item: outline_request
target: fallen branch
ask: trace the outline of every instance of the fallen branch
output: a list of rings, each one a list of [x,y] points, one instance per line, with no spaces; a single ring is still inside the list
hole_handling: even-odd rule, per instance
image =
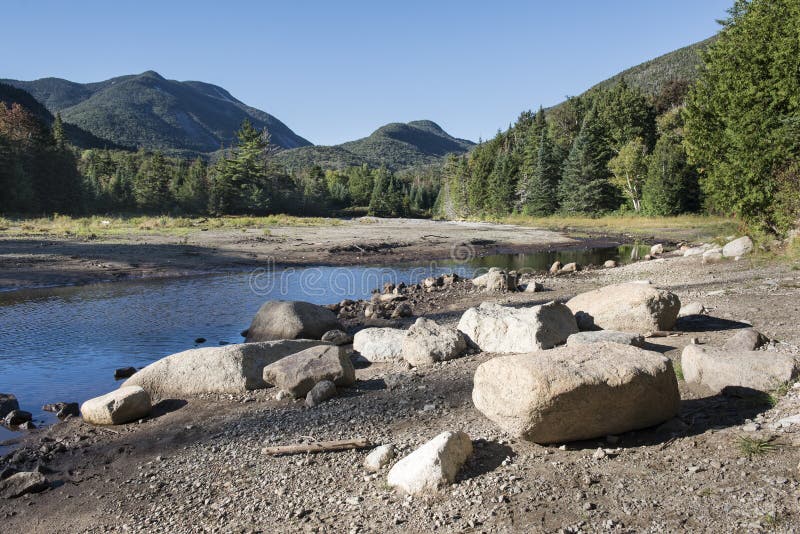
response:
[[[366,438],[356,438],[358,439],[315,442],[304,444],[298,444],[263,448],[261,453],[272,455],[284,455],[306,453],[315,453],[340,451],[367,448],[373,446]]]
[[[653,331],[645,333],[644,338],[651,338],[668,337],[677,336],[681,335],[681,332],[673,331]]]

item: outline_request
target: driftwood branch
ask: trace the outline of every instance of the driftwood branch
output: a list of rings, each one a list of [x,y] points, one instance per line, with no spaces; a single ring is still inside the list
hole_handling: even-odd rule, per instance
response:
[[[340,451],[367,448],[372,446],[368,439],[361,438],[355,439],[331,441],[314,442],[305,444],[298,444],[263,448],[261,453],[272,455],[284,455],[306,453],[315,453]]]

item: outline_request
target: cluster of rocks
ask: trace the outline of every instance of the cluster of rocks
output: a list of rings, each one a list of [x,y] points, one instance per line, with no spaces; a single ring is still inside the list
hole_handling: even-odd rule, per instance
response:
[[[680,247],[684,257],[696,256],[700,256],[703,263],[717,263],[727,258],[731,258],[737,260],[753,252],[754,246],[752,239],[747,236],[736,238],[730,237],[724,246],[707,243],[692,247],[685,245]]]

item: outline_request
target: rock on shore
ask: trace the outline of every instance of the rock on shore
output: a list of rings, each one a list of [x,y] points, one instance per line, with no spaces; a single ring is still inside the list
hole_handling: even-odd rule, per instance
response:
[[[669,359],[657,353],[615,343],[598,343],[556,348],[531,354],[522,354],[495,358],[480,365],[475,374],[472,398],[477,409],[509,433],[540,444],[559,443],[600,437],[653,426],[671,418],[678,413],[680,400],[676,377]]]
[[[727,387],[745,388],[750,390],[768,392],[796,378],[800,369],[797,358],[791,354],[763,351],[736,350],[729,348],[720,349],[689,344],[682,352],[681,361],[685,381],[704,384],[717,394]]]
[[[256,343],[235,344],[218,347],[212,347],[193,349],[167,356],[145,367],[123,383],[122,386],[141,386],[154,398],[180,397],[206,393],[237,393],[268,387],[263,378],[263,368],[287,356],[315,346],[329,344],[314,340],[281,340]]]
[[[575,315],[583,315],[584,323],[588,319],[595,327],[610,330],[641,333],[653,331],[668,331],[674,327],[681,307],[679,298],[674,294],[666,290],[656,288],[649,283],[632,282],[613,285],[577,295],[566,303]]]
[[[328,331],[342,328],[335,314],[327,308],[306,302],[298,301],[268,301],[261,306],[252,321],[247,331],[246,342],[252,342],[294,339],[312,339],[319,340]]]
[[[484,301],[478,308],[469,308],[462,316],[458,324],[458,330],[464,333],[469,341],[485,352],[502,353],[525,353],[543,349],[548,349],[565,342],[570,335],[579,331],[572,312],[563,304],[554,302],[526,308],[511,308]]]
[[[355,382],[355,370],[347,352],[342,346],[319,346],[310,348],[286,357],[264,368],[263,375],[264,382],[275,386],[297,398],[306,396],[318,382],[329,380],[337,386],[349,386]]]
[[[397,462],[389,472],[387,480],[388,485],[408,494],[422,494],[434,492],[439,488],[453,483],[459,470],[472,453],[472,443],[468,435],[459,431],[455,432],[449,431],[440,434]]]
[[[430,365],[436,362],[453,359],[462,355],[467,348],[467,344],[463,334],[454,328],[438,325],[435,321],[420,317],[406,332],[402,344],[402,356],[410,364],[414,366]]]
[[[122,424],[136,420],[146,416],[151,411],[151,397],[143,388],[137,386],[124,387],[99,397],[88,400],[81,405],[81,412],[86,422],[97,425],[113,425]]]
[[[402,344],[406,334],[405,330],[394,328],[366,328],[356,333],[353,342],[353,349],[370,362],[395,362],[402,360]]]

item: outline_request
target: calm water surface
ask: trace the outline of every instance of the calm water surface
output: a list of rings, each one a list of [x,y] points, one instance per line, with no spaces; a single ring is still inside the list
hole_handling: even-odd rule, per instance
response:
[[[43,403],[83,401],[115,388],[120,384],[112,378],[115,368],[131,366],[141,367],[167,355],[198,346],[211,346],[242,341],[240,334],[263,302],[270,299],[303,300],[321,304],[368,297],[373,289],[388,281],[414,283],[430,275],[451,272],[470,277],[492,266],[521,270],[545,271],[555,260],[600,265],[607,259],[627,261],[634,249],[644,254],[642,247],[623,246],[598,249],[480,257],[465,263],[444,262],[392,268],[380,267],[314,267],[160,280],[148,280],[0,293],[0,392],[16,394],[22,409],[33,412],[36,423],[51,422],[54,416],[41,411]],[[9,431],[0,427],[0,441],[8,437]],[[195,343],[196,338],[206,338],[202,345]]]

